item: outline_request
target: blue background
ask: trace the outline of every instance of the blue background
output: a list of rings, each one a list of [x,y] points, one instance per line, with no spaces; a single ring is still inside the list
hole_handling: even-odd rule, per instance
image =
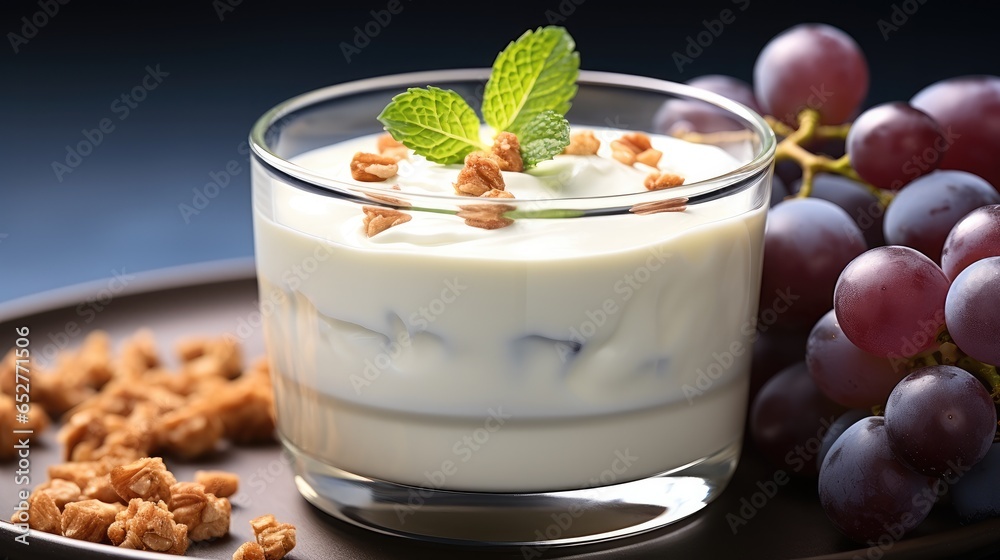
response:
[[[252,255],[248,159],[245,141],[250,125],[269,107],[300,92],[345,81],[390,73],[449,67],[489,66],[498,51],[527,28],[547,24],[553,15],[575,35],[585,69],[619,71],[682,81],[704,74],[727,73],[749,81],[755,56],[771,36],[798,22],[823,20],[851,33],[867,53],[873,77],[867,104],[908,98],[923,86],[948,76],[977,73],[1000,74],[992,18],[974,3],[938,1],[788,4],[755,0],[662,3],[664,16],[634,9],[624,2],[553,0],[525,3],[489,3],[491,12],[445,11],[429,2],[399,0],[400,11],[348,60],[343,49],[389,0],[360,0],[347,8],[306,3],[224,0],[192,2],[92,3],[70,0],[52,17],[34,15],[56,0],[5,2],[0,13],[0,82],[2,86],[0,155],[0,302],[80,282],[176,265]],[[735,18],[692,62],[679,69],[671,57],[724,11],[731,8]],[[67,148],[86,141],[84,132],[101,128],[106,128],[90,153],[58,178],[52,163],[66,164]],[[167,74],[132,108],[121,97],[141,85],[149,67]],[[184,215],[179,206],[191,205],[211,180],[227,181],[197,214]],[[29,39],[22,18],[46,20]],[[898,29],[879,28],[878,20],[890,21],[895,10]]]

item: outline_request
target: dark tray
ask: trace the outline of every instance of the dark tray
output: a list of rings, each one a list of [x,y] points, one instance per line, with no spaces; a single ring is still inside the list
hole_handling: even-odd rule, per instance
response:
[[[827,520],[815,496],[815,479],[794,479],[766,500],[758,485],[773,479],[777,470],[763,463],[747,445],[730,487],[710,506],[682,522],[638,536],[593,545],[553,548],[543,551],[542,558],[573,558],[593,560],[620,558],[765,558],[882,559],[984,558],[1000,556],[1000,518],[963,527],[947,508],[937,508],[915,533],[882,549],[863,550],[839,534]],[[141,327],[151,327],[166,358],[178,337],[223,334],[253,323],[258,290],[250,261],[232,261],[138,275],[95,314],[77,307],[113,285],[102,281],[0,305],[0,354],[15,343],[15,327],[29,325],[32,352],[37,355],[65,334],[72,348],[91,329],[105,329],[116,342]],[[187,556],[228,560],[240,543],[252,539],[248,520],[266,512],[297,526],[298,543],[290,560],[336,559],[351,560],[394,559],[525,558],[518,548],[448,547],[377,534],[340,522],[309,505],[295,490],[289,465],[279,445],[233,447],[198,463],[167,462],[179,480],[191,480],[196,469],[215,468],[233,471],[241,475],[241,491],[235,495],[230,535],[210,543],[192,544]],[[13,541],[19,533],[9,522],[0,522],[0,555],[10,559],[172,558],[164,555],[124,550],[31,531],[28,547]],[[47,466],[61,459],[52,429],[31,443],[30,465],[33,485],[45,481]],[[10,463],[0,464],[0,518],[10,518],[21,486],[14,483],[16,467]],[[251,359],[264,353],[260,328],[253,328],[245,344],[245,356]]]

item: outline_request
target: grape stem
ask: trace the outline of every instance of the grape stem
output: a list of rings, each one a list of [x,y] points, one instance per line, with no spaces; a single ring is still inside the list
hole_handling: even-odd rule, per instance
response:
[[[820,173],[827,173],[841,175],[859,183],[869,190],[884,209],[891,202],[893,194],[868,184],[862,180],[850,164],[849,156],[845,155],[837,159],[813,153],[803,147],[803,143],[816,139],[846,139],[851,124],[833,125],[819,125],[819,114],[816,110],[807,108],[798,114],[798,127],[794,128],[770,116],[765,118],[777,136],[783,136],[776,149],[775,162],[793,160],[802,168],[802,177],[800,189],[795,196],[805,198],[811,195],[815,176]]]
[[[942,329],[937,338],[939,346],[936,350],[916,356],[910,360],[909,371],[930,365],[953,365],[971,373],[987,386],[995,403],[1000,404],[1000,373],[996,367],[979,361],[961,351],[953,341],[946,329]]]

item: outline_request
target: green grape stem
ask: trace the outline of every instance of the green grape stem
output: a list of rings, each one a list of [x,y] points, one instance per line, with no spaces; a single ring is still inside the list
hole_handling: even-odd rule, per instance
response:
[[[942,329],[937,337],[938,347],[910,358],[906,363],[906,371],[911,372],[919,368],[935,365],[950,365],[958,367],[974,375],[987,387],[994,402],[1000,405],[1000,372],[997,367],[979,361],[966,354],[955,344],[946,329]]]
[[[765,117],[775,134],[783,137],[776,149],[775,162],[792,160],[802,168],[801,187],[795,196],[803,198],[811,195],[815,176],[820,173],[837,174],[858,182],[868,189],[884,209],[891,202],[893,195],[889,192],[871,185],[862,180],[853,168],[847,155],[836,159],[813,153],[802,146],[813,139],[846,139],[851,124],[833,125],[819,125],[819,114],[816,110],[806,108],[798,116],[798,127],[794,128],[772,117]]]

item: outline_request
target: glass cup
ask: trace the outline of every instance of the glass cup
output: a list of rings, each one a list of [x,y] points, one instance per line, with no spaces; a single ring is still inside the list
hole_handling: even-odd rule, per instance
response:
[[[554,545],[610,539],[660,527],[694,514],[721,493],[735,471],[741,447],[775,140],[767,124],[749,109],[709,92],[655,79],[600,72],[581,72],[578,92],[567,117],[575,128],[592,129],[605,145],[626,130],[651,132],[656,111],[667,99],[695,100],[717,106],[740,130],[718,148],[730,162],[709,177],[669,189],[608,196],[535,199],[481,199],[390,190],[391,183],[365,183],[333,178],[302,154],[383,130],[375,117],[396,93],[429,85],[455,90],[478,108],[489,69],[466,69],[402,74],[337,85],[292,98],[263,115],[251,131],[253,212],[260,304],[273,379],[279,436],[294,459],[297,488],[308,501],[339,519],[387,534],[447,542],[523,546],[526,554]],[[363,207],[398,209],[412,216],[412,224],[434,224],[433,236],[400,226],[368,239],[362,232]],[[513,222],[494,231],[465,225],[472,212]],[[412,170],[401,160],[398,174],[401,181]]]

